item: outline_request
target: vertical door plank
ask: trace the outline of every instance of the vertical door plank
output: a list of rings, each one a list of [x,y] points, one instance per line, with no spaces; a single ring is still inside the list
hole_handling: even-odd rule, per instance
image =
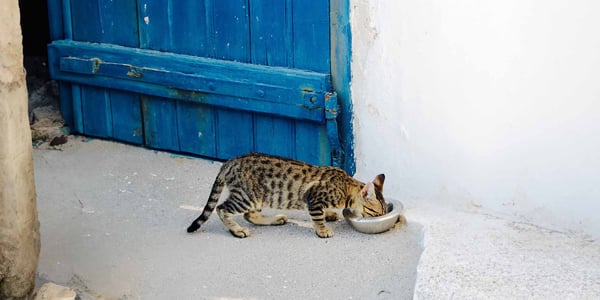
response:
[[[73,95],[78,94],[80,99],[73,98],[73,113],[72,118],[75,126],[75,130],[89,135],[107,138],[115,138],[130,142],[136,143],[141,140],[126,136],[122,131],[127,131],[132,128],[141,128],[141,118],[125,112],[129,112],[133,114],[140,109],[139,101],[136,96],[130,95],[125,97],[120,94],[116,94],[115,104],[108,89],[103,89],[85,86],[72,85]],[[64,16],[72,19],[73,40],[82,41],[108,43],[131,47],[138,47],[138,32],[136,6],[134,1],[122,1],[97,0],[93,1],[71,1],[71,16]],[[76,100],[80,100],[81,109],[77,108],[79,104]],[[117,136],[113,136],[116,128]],[[112,110],[116,109],[114,116]]]
[[[291,51],[291,37],[286,36],[288,18],[286,1],[252,0],[250,4],[251,60],[253,64],[287,67],[292,65],[288,55]],[[254,114],[254,129],[255,151],[293,158],[295,154],[295,129],[293,120],[261,114]]]
[[[250,56],[249,18],[248,13],[249,9],[247,0],[233,0],[223,1],[215,0],[212,2],[213,8],[213,24],[214,46],[217,59],[229,60],[243,62],[250,62]]]
[[[330,165],[331,159],[325,129],[322,124],[314,123],[310,122],[296,121],[296,154],[297,159],[302,160],[315,165]]]
[[[204,156],[213,157],[217,156],[216,146],[215,123],[215,109],[205,105],[188,102],[178,102],[177,107],[178,123],[177,121],[181,151],[188,153],[196,154]]]
[[[75,130],[74,107],[74,98],[72,86],[70,83],[63,82],[59,82],[60,109],[63,118],[66,126],[70,126],[74,132],[78,130]],[[80,106],[76,109],[80,110]],[[82,114],[79,112],[79,117]]]
[[[213,51],[209,41],[210,31],[212,20],[208,21],[208,14],[211,10],[210,4],[206,1],[188,0],[169,0],[167,12],[168,26],[170,28],[171,44],[168,50],[172,52],[208,57]],[[194,154],[214,157],[216,153],[215,120],[215,109],[205,105],[189,102],[177,102],[177,115],[178,137],[181,151]]]
[[[284,15],[285,21],[285,39],[287,63],[286,67],[293,68],[295,64],[294,59],[294,38],[293,31],[294,27],[293,20],[294,15],[293,12],[293,4],[294,0],[285,0],[285,11]]]
[[[251,56],[251,60],[253,64],[267,65],[272,66],[288,66],[287,48],[292,46],[286,43],[286,1],[257,0],[250,1],[250,10]]]
[[[150,49],[164,51],[170,50],[172,48],[171,44],[172,40],[170,21],[169,17],[170,11],[170,0],[142,0],[138,2],[138,16],[140,48],[145,49]]]
[[[247,0],[238,0],[222,1],[214,0],[210,3],[212,15],[212,30],[211,39],[215,53],[215,58],[220,59],[233,61],[246,62],[250,62],[250,39],[249,16],[249,6]],[[217,157],[226,159],[252,151],[254,149],[253,134],[253,117],[251,113],[231,110],[217,109]]]
[[[113,126],[113,135],[115,139],[126,142],[136,144],[143,144],[143,135],[142,122],[141,107],[138,95],[131,93],[114,90],[109,92],[110,97],[110,101]]]
[[[71,85],[71,93],[73,97],[72,101],[73,105],[73,125],[76,132],[81,132],[81,133],[85,132],[83,122],[83,116],[82,93],[82,89],[80,85]]]
[[[255,141],[255,151],[265,153],[294,158],[295,156],[295,130],[293,120],[282,118],[256,114],[255,115],[254,129]]]
[[[144,48],[200,56],[208,56],[211,51],[208,39],[208,29],[206,19],[206,12],[207,13],[205,1],[189,0],[145,0],[138,3],[141,48]]]
[[[136,5],[135,1],[90,0],[86,1],[71,1],[73,36],[74,40],[117,44],[123,46],[138,47],[138,34]]]
[[[176,151],[180,151],[179,142],[177,112],[177,102],[171,99],[147,96],[142,96],[142,109],[144,129],[144,141],[147,146],[154,148]],[[140,48],[164,51],[169,51],[174,49],[172,31],[172,3],[168,0],[142,0],[137,3],[138,14]]]
[[[180,151],[177,127],[177,111],[175,102],[171,99],[157,97],[141,96],[142,100],[142,109],[143,115],[145,144],[151,147],[161,149],[176,151]]]
[[[185,0],[169,0],[167,11],[168,26],[170,30],[171,44],[168,50],[172,52],[207,57],[213,55],[213,50],[210,44],[210,37],[212,25],[212,18],[210,14],[212,10],[211,1]],[[216,157],[215,109],[209,106],[196,103],[180,101],[176,103],[177,111],[178,138],[181,151],[194,154],[212,157]]]
[[[252,115],[248,113],[237,111],[218,109],[217,114],[218,137],[217,138],[217,155],[219,158],[226,159],[250,152],[254,150],[253,141],[253,130],[252,126],[253,120]]]
[[[311,3],[310,9],[306,9],[306,3],[299,1],[287,1],[287,8],[289,27],[286,34],[291,37],[292,63],[290,67],[328,73],[330,69],[329,1],[316,1]],[[326,132],[323,124],[300,121],[295,121],[295,141],[296,158],[317,165],[330,165],[330,156]]]
[[[209,43],[210,29],[212,25],[212,15],[208,21],[207,13],[212,10],[209,1],[175,0],[144,0],[139,3],[139,19],[141,47],[150,49],[201,56],[208,56],[214,51]],[[151,132],[146,129],[146,134],[152,134],[145,138],[149,146],[158,148],[182,151],[189,153],[210,156],[216,156],[215,122],[214,109],[200,104],[173,100],[148,98],[144,103],[144,116],[145,124],[151,126]],[[160,120],[155,120],[157,112],[161,113]]]
[[[195,0],[170,0],[170,12],[169,19],[171,19],[171,32],[173,48],[173,52],[206,57],[212,52],[209,42],[209,28],[207,24],[207,9],[205,1]]]
[[[310,5],[310,9],[307,9],[305,1],[293,1],[292,7],[293,21],[294,67],[299,69],[303,69],[327,73],[330,73],[330,56],[329,11],[329,1],[312,1]]]
[[[87,87],[81,88],[81,99],[83,122],[83,126],[85,133],[93,136],[105,138],[112,137],[112,119],[110,99],[108,92],[106,89],[91,87]]]

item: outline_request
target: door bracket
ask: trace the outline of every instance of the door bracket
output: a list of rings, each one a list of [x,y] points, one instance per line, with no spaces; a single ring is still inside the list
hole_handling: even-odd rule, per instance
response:
[[[343,167],[344,155],[340,143],[337,119],[339,108],[337,94],[338,93],[332,92],[325,94],[325,109],[326,127],[327,135],[329,142],[331,154],[331,165],[338,167]]]

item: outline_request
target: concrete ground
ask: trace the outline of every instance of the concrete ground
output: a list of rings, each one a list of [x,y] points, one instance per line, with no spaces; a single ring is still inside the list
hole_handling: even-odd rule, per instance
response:
[[[422,226],[413,222],[387,233],[372,235],[358,233],[342,220],[331,224],[336,236],[329,239],[317,238],[306,212],[287,213],[292,220],[285,226],[261,227],[249,225],[253,235],[245,239],[239,239],[230,235],[215,213],[196,234],[187,234],[185,229],[200,213],[221,163],[184,157],[111,142],[72,137],[69,142],[57,149],[42,146],[34,151],[34,157],[42,247],[38,272],[40,284],[48,281],[71,287],[88,299],[410,299],[414,291],[416,269],[421,248]]]
[[[417,277],[415,289],[415,299],[600,299],[600,243],[588,237],[549,230],[533,225],[479,212],[458,211],[437,207],[423,206],[406,211],[407,218],[424,226],[424,249],[417,268]]]
[[[39,284],[49,281],[74,288],[83,299],[463,299],[600,299],[600,243],[584,236],[552,231],[484,213],[480,210],[463,211],[424,204],[406,203],[407,225],[382,234],[370,235],[355,232],[342,220],[331,225],[337,235],[329,239],[319,239],[310,227],[308,214],[304,212],[288,213],[292,220],[286,226],[270,227],[249,226],[254,235],[245,239],[233,238],[214,214],[197,234],[186,234],[185,229],[198,214],[205,202],[220,163],[174,155],[107,141],[70,137],[69,142],[56,148],[44,146],[35,149],[34,154],[42,248],[38,272]]]

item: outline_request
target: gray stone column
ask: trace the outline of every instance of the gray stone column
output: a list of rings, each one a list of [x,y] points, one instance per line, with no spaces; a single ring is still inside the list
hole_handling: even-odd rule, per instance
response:
[[[23,63],[23,53],[18,0],[2,0],[0,7],[0,299],[25,297],[33,290],[40,248],[39,228],[34,181],[31,136],[28,118],[28,100]]]

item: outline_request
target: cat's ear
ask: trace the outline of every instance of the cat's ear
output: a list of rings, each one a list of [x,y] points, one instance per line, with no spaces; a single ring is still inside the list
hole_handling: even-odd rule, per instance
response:
[[[373,183],[371,182],[369,182],[362,188],[361,193],[362,198],[367,199],[372,197],[375,192],[375,187]]]
[[[381,191],[383,190],[383,185],[385,180],[385,176],[384,174],[380,174],[376,176],[373,182],[377,188]]]

